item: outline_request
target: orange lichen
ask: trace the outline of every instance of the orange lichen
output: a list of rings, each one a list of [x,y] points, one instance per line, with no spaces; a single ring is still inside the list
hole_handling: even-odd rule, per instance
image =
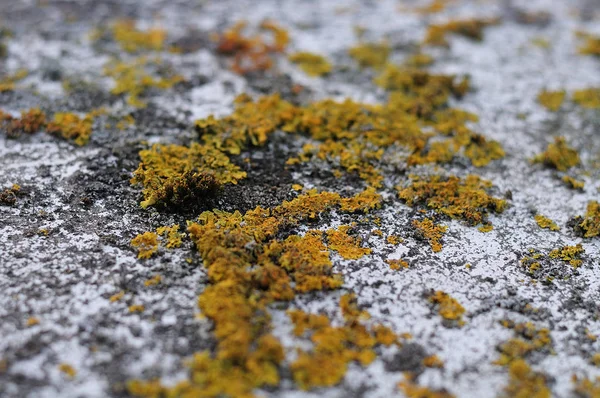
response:
[[[27,327],[31,327],[39,324],[40,322],[40,320],[36,317],[29,317],[27,320],[26,325]]]
[[[540,214],[536,214],[534,218],[537,224],[542,228],[548,229],[552,231],[559,231],[560,227],[553,221],[547,217]]]
[[[565,90],[556,91],[552,91],[542,90],[538,95],[537,99],[539,103],[545,107],[550,111],[555,112],[559,109],[564,101],[566,94]]]
[[[440,316],[449,321],[454,321],[459,326],[464,325],[464,320],[463,322],[462,317],[465,312],[464,307],[455,299],[448,294],[442,291],[434,291],[428,298],[429,302],[435,305]]]
[[[147,232],[138,235],[133,239],[131,241],[131,245],[138,250],[138,258],[143,259],[147,259],[151,257],[158,251],[159,244],[158,239],[158,234],[151,232]]]
[[[447,226],[439,225],[435,225],[432,220],[427,218],[420,221],[418,220],[413,220],[412,225],[418,230],[420,234],[423,238],[427,239],[431,247],[434,252],[438,252],[442,250],[441,240],[443,236],[447,229]]]
[[[129,312],[132,313],[140,313],[144,311],[145,309],[146,308],[142,305],[136,304],[128,307]]]
[[[271,32],[273,39],[270,44],[265,36],[259,35],[251,37],[242,35],[246,27],[246,22],[239,22],[223,33],[219,35],[215,35],[214,39],[217,43],[217,52],[232,57],[231,69],[235,72],[241,74],[246,74],[251,72],[268,70],[273,66],[275,54],[283,52],[289,42],[289,36],[286,30],[271,21],[265,21],[259,26],[262,30]]]
[[[367,248],[362,248],[360,245],[360,238],[349,236],[348,233],[352,226],[345,225],[339,227],[336,229],[329,229],[327,232],[328,248],[339,253],[344,259],[358,259],[367,254],[371,253],[371,249]]]
[[[300,52],[289,55],[289,59],[290,61],[298,65],[304,72],[310,76],[321,76],[327,74],[331,71],[332,67],[328,60],[324,57],[320,55],[307,52]]]
[[[452,21],[442,24],[434,24],[429,26],[423,43],[430,45],[448,47],[449,43],[447,37],[449,33],[460,35],[474,40],[481,41],[483,38],[483,29],[488,26],[498,24],[500,20],[491,18],[489,19],[469,19]]]
[[[553,143],[549,144],[545,152],[538,155],[533,158],[533,163],[542,163],[547,166],[558,170],[559,171],[565,171],[580,164],[580,160],[578,152],[567,144],[564,137],[556,137]]]
[[[488,223],[487,216],[489,212],[502,213],[506,206],[506,201],[491,196],[485,191],[491,187],[491,182],[482,179],[475,175],[469,175],[463,179],[453,176],[446,178],[435,176],[426,179],[414,178],[411,185],[405,188],[397,187],[399,197],[410,206],[419,205],[454,218],[464,219],[469,225],[476,225],[482,223]]]
[[[559,259],[563,261],[568,262],[571,266],[576,267],[580,266],[583,262],[580,257],[585,252],[581,244],[577,244],[576,246],[564,246],[560,248],[552,250],[549,254],[549,257],[555,259]]]
[[[425,357],[422,362],[424,367],[435,368],[443,368],[444,364],[444,363],[436,354]]]
[[[182,239],[185,235],[179,232],[179,224],[175,224],[171,226],[166,226],[160,227],[156,229],[156,233],[163,238],[164,246],[168,249],[176,248],[182,246]]]
[[[573,219],[570,223],[573,227],[576,233],[581,236],[585,238],[589,238],[594,237],[600,235],[600,204],[596,201],[589,201],[587,207],[586,212],[584,216],[578,216]]]

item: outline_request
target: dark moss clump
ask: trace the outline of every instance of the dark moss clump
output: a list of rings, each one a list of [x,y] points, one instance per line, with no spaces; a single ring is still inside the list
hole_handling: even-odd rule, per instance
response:
[[[20,190],[20,186],[16,184],[13,184],[13,186],[4,190],[0,192],[0,205],[12,206],[16,204],[17,200],[17,196]]]
[[[156,194],[156,207],[167,208],[174,210],[181,209],[192,209],[205,202],[209,199],[215,197],[222,186],[212,174],[192,170],[186,172],[182,175],[171,179],[165,183],[161,189]]]

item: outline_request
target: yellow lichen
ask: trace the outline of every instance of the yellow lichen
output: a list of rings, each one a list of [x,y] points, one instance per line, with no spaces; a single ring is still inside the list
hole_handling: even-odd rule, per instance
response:
[[[135,25],[135,21],[129,20],[116,21],[112,27],[112,34],[115,41],[118,42],[122,49],[127,52],[133,53],[148,50],[158,51],[164,49],[167,35],[165,30],[154,28],[144,31],[138,30]]]
[[[520,323],[515,323],[509,320],[504,320],[500,323],[505,327],[513,330],[517,336],[500,345],[498,349],[500,353],[500,358],[493,363],[504,366],[508,365],[516,361],[524,359],[532,352],[546,350],[550,349],[552,342],[549,329],[543,328],[536,328],[534,324],[530,322]]]
[[[578,152],[567,144],[564,137],[556,137],[553,143],[549,144],[545,152],[538,155],[533,158],[533,163],[541,163],[547,166],[558,170],[559,171],[565,171],[580,164],[580,160]]]
[[[452,21],[442,24],[429,25],[424,42],[426,44],[447,47],[449,46],[447,35],[451,33],[460,35],[474,40],[481,41],[483,38],[483,28],[488,26],[497,24],[499,19],[466,19]]]
[[[140,313],[144,311],[145,309],[146,308],[142,305],[136,304],[128,307],[129,312],[132,313]]]
[[[128,62],[113,60],[107,63],[104,69],[104,75],[113,79],[115,83],[110,92],[115,95],[125,95],[127,104],[137,108],[143,108],[147,104],[140,98],[150,89],[167,90],[183,80],[183,77],[173,72],[171,68],[166,68],[159,60],[141,57]],[[158,72],[152,69],[160,69],[167,76],[154,77]]]
[[[561,180],[571,189],[579,190],[583,190],[585,183],[567,175],[564,175]]]
[[[491,232],[493,229],[493,225],[489,224],[486,224],[478,228],[479,231],[484,233]]]
[[[379,43],[362,43],[349,49],[348,54],[358,63],[361,68],[374,68],[378,69],[384,66],[387,62],[391,50],[389,45],[386,41]]]
[[[164,245],[168,249],[180,247],[182,243],[183,234],[179,232],[179,224],[175,224],[171,226],[165,226],[157,228],[156,233],[161,236],[165,242]]]
[[[482,223],[487,223],[487,216],[489,212],[502,213],[506,206],[506,201],[491,196],[485,191],[491,187],[491,182],[482,179],[475,175],[469,175],[463,179],[453,176],[446,178],[435,176],[426,179],[414,178],[411,185],[405,188],[397,187],[399,197],[410,206],[419,205],[454,218],[462,219],[472,226]]]
[[[413,220],[412,224],[429,243],[431,247],[434,252],[438,252],[442,250],[441,240],[443,236],[447,229],[447,226],[435,225],[432,220],[427,218],[421,221],[417,220]]]
[[[321,76],[327,74],[331,71],[332,67],[328,60],[324,57],[320,55],[308,52],[300,52],[289,55],[289,59],[290,61],[298,65],[304,72],[310,76]]]
[[[451,321],[455,321],[458,326],[464,325],[464,320],[463,322],[462,317],[465,312],[464,307],[455,299],[448,294],[442,291],[434,291],[428,298],[429,302],[435,305],[440,316],[447,320]]]
[[[40,322],[38,318],[36,317],[29,317],[27,320],[26,325],[27,327],[31,327],[39,324]]]
[[[552,112],[556,112],[561,106],[565,98],[566,94],[565,90],[555,91],[550,91],[544,90],[539,93],[537,98],[538,102]]]
[[[396,259],[389,259],[385,261],[389,264],[391,270],[396,270],[405,269],[409,267],[409,263],[404,260]]]
[[[444,363],[436,354],[425,357],[422,362],[424,367],[435,368],[443,368],[444,364]]]
[[[75,377],[77,372],[76,371],[74,367],[66,363],[63,363],[59,365],[59,370],[70,378],[74,378]]]
[[[513,361],[509,366],[509,383],[504,389],[504,397],[525,398],[550,398],[552,395],[547,383],[547,379],[543,374],[533,371],[525,361],[521,359]]]
[[[600,377],[598,377],[594,380],[586,378],[579,378],[575,375],[573,375],[573,383],[575,384],[574,391],[578,398],[596,398],[600,396]]]
[[[161,275],[158,275],[158,274],[152,277],[153,278],[148,279],[144,282],[144,286],[148,287],[155,286],[161,283],[162,279]]]
[[[158,251],[159,244],[158,239],[158,234],[151,232],[147,232],[137,235],[131,242],[132,246],[137,249],[138,253],[138,258],[143,259],[147,259],[151,257]]]
[[[124,291],[121,291],[111,296],[109,299],[110,302],[116,302],[120,300],[124,297],[125,293]]]
[[[589,34],[582,32],[578,32],[578,36],[584,40],[584,45],[580,46],[578,50],[580,54],[587,55],[591,55],[595,56],[600,57],[600,37]]]
[[[575,103],[584,108],[593,109],[600,109],[600,88],[589,88],[587,89],[577,90],[573,92],[572,98]]]
[[[542,228],[548,229],[552,231],[559,231],[560,227],[553,221],[547,217],[540,214],[536,214],[534,218],[537,224]]]
[[[92,128],[94,119],[94,115],[91,113],[81,117],[72,113],[56,113],[54,116],[53,121],[47,124],[46,129],[47,132],[54,135],[58,135],[68,140],[72,140],[76,144],[80,146],[87,144],[92,133]]]
[[[421,386],[414,382],[414,376],[410,374],[405,374],[406,379],[398,384],[398,387],[407,398],[454,398],[454,396],[445,390],[433,390],[427,387]]]
[[[564,246],[560,248],[552,250],[548,256],[554,259],[559,259],[563,261],[568,262],[571,266],[576,267],[580,266],[583,262],[579,257],[585,252],[581,244],[577,244],[576,246]]]
[[[571,223],[572,223],[576,233],[586,238],[594,237],[600,235],[600,204],[596,201],[589,201],[587,207],[586,212],[584,216],[579,216],[574,218]]]
[[[348,232],[352,227],[345,225],[335,229],[331,229],[327,231],[328,247],[337,252],[345,259],[358,259],[371,252],[371,249],[367,248],[362,248],[360,245],[360,239],[355,237],[349,236]]]

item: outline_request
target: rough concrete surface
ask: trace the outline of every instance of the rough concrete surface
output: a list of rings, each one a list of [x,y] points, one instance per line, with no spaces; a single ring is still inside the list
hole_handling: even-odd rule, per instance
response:
[[[257,206],[271,207],[297,196],[291,184],[349,195],[362,191],[362,182],[351,174],[337,179],[325,163],[301,169],[287,168],[284,162],[304,144],[277,132],[265,147],[248,149],[233,161],[244,165],[249,177],[224,191],[206,207],[177,213],[140,208],[141,188],[128,182],[139,163],[138,152],[152,142],[186,144],[195,138],[194,119],[230,114],[236,94],[260,95],[277,93],[299,105],[329,97],[381,104],[387,94],[372,83],[373,71],[358,69],[346,51],[357,42],[354,26],[363,26],[367,41],[389,40],[394,61],[401,62],[423,37],[428,24],[469,17],[499,17],[501,23],[485,28],[482,42],[452,34],[449,47],[425,50],[436,59],[429,71],[470,76],[472,91],[451,104],[480,116],[472,129],[501,143],[507,156],[478,169],[459,159],[443,166],[419,165],[410,173],[477,174],[493,182],[496,197],[510,191],[507,211],[489,217],[495,228],[486,234],[457,220],[442,219],[448,229],[438,254],[410,226],[416,210],[399,201],[394,188],[406,175],[385,173],[382,207],[371,214],[381,219],[380,227],[362,223],[357,232],[372,253],[357,260],[346,260],[332,252],[334,270],[345,276],[342,290],[307,293],[282,306],[270,306],[273,331],[287,350],[278,387],[254,390],[259,397],[378,397],[403,396],[397,385],[407,370],[416,372],[418,385],[446,390],[458,397],[492,397],[501,395],[509,381],[507,368],[493,363],[499,358],[498,346],[515,336],[499,321],[530,322],[551,332],[552,348],[534,353],[526,359],[533,370],[543,373],[554,397],[575,397],[573,375],[594,380],[600,373],[590,358],[600,350],[600,342],[588,337],[600,335],[600,238],[580,238],[568,224],[573,217],[584,214],[588,202],[599,197],[600,111],[580,108],[567,99],[558,112],[550,112],[535,100],[541,89],[575,90],[600,86],[600,58],[578,54],[577,30],[600,35],[600,4],[596,1],[453,1],[441,13],[423,14],[409,11],[428,2],[379,0],[327,1],[229,1],[0,1],[0,26],[13,33],[4,40],[7,55],[0,59],[0,77],[24,68],[30,73],[10,90],[0,92],[0,109],[17,117],[21,110],[37,107],[48,112],[86,112],[102,106],[109,110],[104,123],[95,123],[90,142],[82,147],[44,133],[9,138],[0,131],[0,189],[21,185],[14,206],[0,206],[0,397],[87,397],[128,396],[123,384],[130,380],[159,378],[168,386],[186,378],[185,359],[196,352],[215,349],[211,322],[198,316],[197,298],[208,282],[204,266],[191,241],[143,261],[129,243],[136,235],[163,225],[180,224],[211,208],[246,211]],[[409,344],[380,348],[376,359],[366,367],[351,363],[344,379],[335,386],[304,391],[293,382],[288,367],[297,343],[286,308],[324,313],[336,320],[339,297],[353,291],[372,320],[413,336]],[[93,39],[88,33],[123,18],[134,19],[141,30],[155,25],[168,31],[168,41],[187,50],[159,53],[185,81],[169,89],[145,93],[146,108],[134,108],[109,91],[114,82],[103,74],[104,65],[120,50],[114,42]],[[254,27],[267,17],[289,30],[291,51],[304,50],[326,55],[335,67],[328,76],[311,78],[282,56],[273,71],[242,76],[229,70],[222,56],[216,55],[210,33],[222,31],[243,18]],[[555,171],[529,161],[558,136],[563,136],[580,154],[583,163],[570,174],[585,182],[584,190],[568,189]],[[585,250],[581,267],[553,262],[554,281],[534,281],[519,262],[531,247],[543,252],[580,242]],[[466,309],[463,327],[448,326],[423,295],[433,288],[452,295]],[[356,221],[356,216],[332,213],[310,228],[325,229]],[[516,11],[545,11],[549,20],[531,25],[520,22]],[[539,213],[557,222],[560,232],[539,228],[532,216]],[[390,247],[373,229],[403,237],[403,243]],[[422,367],[422,359],[435,353],[444,363],[442,368]],[[408,269],[391,270],[385,259],[407,259]],[[117,121],[130,114],[136,123],[116,129]],[[159,273],[162,283],[148,288],[143,282]],[[76,371],[74,378],[64,374],[59,364],[70,364]],[[64,81],[80,82],[80,88],[65,90]],[[145,306],[140,314],[127,310],[133,303]],[[112,303],[109,298],[125,290],[123,299]],[[295,83],[305,86],[299,95],[292,89]],[[549,46],[531,44],[542,37]]]

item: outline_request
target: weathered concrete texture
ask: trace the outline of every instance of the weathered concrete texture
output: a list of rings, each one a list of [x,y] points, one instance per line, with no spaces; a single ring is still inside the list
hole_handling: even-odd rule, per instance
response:
[[[381,231],[405,238],[395,249],[370,232],[376,227],[363,222],[356,228],[373,254],[351,262],[334,254],[335,270],[345,276],[344,291],[354,291],[373,319],[414,336],[413,342],[401,348],[385,349],[367,369],[352,364],[341,385],[312,392],[299,391],[285,368],[279,389],[256,392],[265,396],[388,397],[399,393],[395,386],[407,369],[419,373],[418,384],[447,389],[459,397],[497,397],[508,380],[506,368],[492,364],[498,357],[497,346],[514,336],[498,320],[530,321],[550,329],[553,345],[552,353],[535,353],[530,360],[532,367],[547,374],[555,397],[573,396],[572,375],[600,377],[600,369],[590,363],[590,356],[600,350],[600,342],[591,341],[585,334],[600,335],[600,238],[580,239],[565,225],[574,216],[583,214],[588,200],[598,199],[600,146],[600,112],[578,108],[568,100],[558,113],[548,112],[535,101],[542,88],[572,90],[600,85],[600,59],[577,55],[576,29],[600,34],[598,1],[459,1],[440,14],[424,16],[403,10],[424,3],[381,0],[329,1],[53,1],[41,2],[4,0],[0,2],[0,24],[14,33],[6,40],[8,55],[0,61],[0,76],[25,67],[30,73],[12,92],[0,92],[0,109],[14,114],[37,105],[46,111],[87,111],[104,105],[116,119],[131,113],[136,124],[122,130],[96,123],[90,144],[81,148],[43,133],[9,140],[0,132],[0,188],[17,183],[23,187],[15,206],[0,206],[0,397],[99,397],[124,395],[123,383],[128,379],[161,377],[168,384],[186,377],[182,360],[197,351],[214,347],[210,321],[198,318],[197,297],[207,282],[204,268],[191,243],[140,262],[128,242],[139,233],[193,218],[195,214],[168,213],[139,207],[141,192],[128,181],[139,163],[138,152],[149,142],[187,143],[194,138],[193,120],[210,114],[227,115],[237,94],[279,93],[296,104],[329,97],[375,103],[385,100],[385,93],[372,84],[372,72],[358,70],[345,51],[356,42],[354,25],[365,27],[368,41],[387,37],[399,62],[423,37],[427,24],[459,17],[502,17],[502,24],[487,28],[482,43],[452,36],[450,50],[430,49],[436,60],[432,71],[470,75],[474,91],[455,104],[480,116],[474,129],[503,144],[507,157],[479,169],[456,160],[440,172],[462,176],[474,172],[493,182],[498,196],[511,191],[510,207],[502,214],[490,217],[495,229],[487,234],[456,221],[442,220],[448,227],[442,252],[434,253],[409,225],[416,211],[398,201],[393,186],[405,176],[386,173],[384,206],[372,214],[381,218]],[[113,83],[101,73],[104,65],[117,50],[115,42],[93,42],[87,35],[93,28],[106,26],[117,18],[134,18],[142,28],[155,24],[168,30],[169,41],[187,50],[180,54],[163,53],[163,58],[187,80],[173,89],[151,93],[146,109],[134,110],[108,91]],[[234,160],[248,171],[248,178],[229,188],[205,208],[246,211],[258,205],[273,206],[295,197],[292,183],[351,195],[361,190],[360,180],[349,175],[338,180],[326,164],[288,171],[283,163],[304,144],[277,133],[266,147],[247,151]],[[223,60],[211,51],[210,34],[245,18],[254,26],[268,16],[289,30],[292,50],[308,50],[329,56],[335,68],[328,78],[309,78],[283,58],[273,74],[242,77],[227,70]],[[530,247],[544,251],[579,243],[585,248],[584,264],[575,270],[565,264],[552,284],[534,283],[518,262]],[[585,181],[584,191],[568,190],[552,170],[528,162],[559,134],[580,152],[584,166],[576,175]],[[447,291],[467,309],[464,328],[448,328],[422,295],[430,289]],[[336,317],[341,291],[314,293],[297,297],[291,306]],[[272,307],[274,333],[292,353],[296,345],[285,308]],[[547,25],[523,25],[515,17],[518,6],[551,14]],[[356,221],[356,217],[332,214],[315,226],[322,229]],[[540,229],[532,217],[540,212],[560,224],[559,232]],[[442,369],[423,368],[422,358],[436,353],[446,364]],[[410,268],[395,272],[383,261],[391,257],[409,260]],[[78,374],[71,380],[58,369],[62,362],[73,366]],[[62,80],[82,82],[81,87],[65,93]],[[148,289],[143,282],[159,272],[161,284]],[[138,315],[127,310],[130,304],[143,304],[146,310]],[[534,38],[549,40],[548,49],[531,44]],[[109,297],[125,289],[124,299],[110,303]],[[299,95],[291,88],[298,82],[307,88]],[[26,326],[30,316],[39,319],[39,325]],[[429,173],[430,165],[415,170]]]

